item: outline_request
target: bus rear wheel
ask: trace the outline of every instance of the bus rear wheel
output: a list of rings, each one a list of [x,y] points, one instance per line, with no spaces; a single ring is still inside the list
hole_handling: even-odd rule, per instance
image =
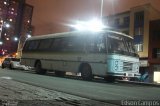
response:
[[[81,73],[83,80],[88,80],[88,81],[92,80],[93,77],[91,67],[87,64],[83,64],[85,65],[82,65],[81,69]]]
[[[44,75],[46,72],[46,70],[42,69],[41,64],[41,63],[42,62],[38,61],[35,66],[35,70],[37,74],[39,74]]]

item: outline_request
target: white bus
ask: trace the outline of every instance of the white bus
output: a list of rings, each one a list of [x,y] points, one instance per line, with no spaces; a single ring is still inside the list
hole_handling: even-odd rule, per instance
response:
[[[35,36],[27,39],[23,48],[21,60],[21,64],[35,68],[36,73],[41,74],[45,74],[47,70],[51,70],[55,72],[55,75],[60,76],[64,76],[66,72],[81,73],[82,78],[85,80],[91,80],[95,76],[101,76],[101,77],[113,79],[117,77],[135,78],[139,76],[139,59],[137,54],[134,48],[133,42],[133,38],[124,34],[118,32],[106,30],[104,31],[95,32],[79,31],[62,33],[52,34],[42,36]]]

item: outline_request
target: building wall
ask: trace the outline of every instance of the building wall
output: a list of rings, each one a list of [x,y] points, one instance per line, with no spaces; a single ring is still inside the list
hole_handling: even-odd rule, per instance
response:
[[[125,26],[126,31],[128,28],[129,32],[129,35],[133,37],[134,39],[134,43],[138,51],[138,52],[140,59],[140,70],[139,70],[142,76],[146,74],[148,74],[147,82],[153,82],[154,78],[154,71],[160,71],[160,12],[154,8],[149,4],[145,4],[147,5],[138,6],[130,9],[130,11],[125,12],[117,14],[112,16],[108,16],[104,18],[106,24],[108,23],[110,26],[119,31],[124,32],[124,27],[120,25],[120,26],[116,23],[116,19],[124,19],[125,16],[129,16],[130,20],[129,21],[129,26]]]
[[[4,53],[9,54],[17,51],[18,44],[18,40],[20,39],[22,35],[26,35],[31,29],[30,28],[31,24],[32,14],[33,7],[26,4],[25,5],[25,0],[1,0],[0,3],[0,22],[1,20],[0,27],[0,41],[4,42],[2,43],[4,44],[0,45],[0,51],[4,51],[6,52]],[[10,25],[11,26],[7,28],[5,25],[6,23]],[[0,52],[0,55],[3,55],[2,52]],[[31,11],[28,10],[31,9]],[[27,12],[28,11],[30,12]]]
[[[155,21],[150,21],[150,33],[149,48],[149,62],[151,65],[156,64],[160,65],[160,20],[153,20]]]
[[[146,4],[148,5],[138,6],[140,7],[131,8],[130,14],[131,18],[131,19],[130,23],[131,21],[130,28],[130,35],[134,37],[135,35],[135,31],[134,27],[135,29],[134,24],[135,23],[134,20],[135,20],[134,17],[135,13],[140,12],[144,12],[144,21],[143,29],[143,33],[142,37],[143,35],[142,41],[143,39],[142,43],[143,41],[142,45],[143,43],[142,51],[139,51],[139,55],[141,58],[145,58],[148,57],[148,47],[149,33],[149,19],[150,21],[149,16],[150,14],[148,10],[149,10],[150,5]]]
[[[26,4],[25,4],[23,8],[22,21],[21,27],[19,40],[18,45],[17,52],[17,56],[19,59],[22,55],[22,49],[24,45],[26,39],[32,35],[33,35],[33,26],[31,25],[32,21],[33,7],[33,6]]]
[[[0,47],[3,52],[4,50],[4,53],[7,53],[15,51],[17,43],[17,42],[14,41],[14,36],[16,32],[17,21],[18,13],[18,5],[19,5],[17,1],[18,0],[1,0],[0,3],[0,10],[1,14],[0,15],[1,25],[2,27],[0,35],[1,37],[0,39],[3,43],[3,45],[0,45],[2,47]],[[8,25],[9,25],[9,27],[5,26]],[[0,54],[1,55],[2,55],[2,51]]]
[[[107,23],[105,24],[117,31],[123,32],[127,34],[129,34],[129,30],[130,18],[130,14],[128,13],[131,13],[127,11],[127,12],[122,13],[118,14],[105,17],[104,18],[104,23]]]
[[[142,58],[148,58],[149,44],[149,24],[150,20],[154,20],[159,18],[159,15],[158,10],[154,9],[150,4],[146,4],[144,5],[135,7],[130,9],[130,11],[128,11],[114,15],[105,17],[104,20],[105,20],[104,22],[115,29],[119,31],[124,32],[127,30],[130,30],[127,32],[129,32],[128,34],[134,38],[135,38],[135,45],[138,42],[142,42],[142,50],[139,50],[138,53],[141,59]],[[117,25],[115,21],[117,20],[115,19],[123,20],[123,24],[124,24],[124,17],[125,17],[128,16],[129,18],[129,26],[122,27],[124,26],[122,25],[121,27],[121,25]],[[136,19],[136,14],[140,12],[142,12],[143,17],[142,17],[143,19],[138,22],[134,22],[136,21],[135,17]],[[140,31],[137,35],[136,30],[137,27],[142,27],[142,31],[140,28]],[[134,25],[141,22],[143,24],[138,26],[136,25]],[[141,37],[143,38],[140,38]]]

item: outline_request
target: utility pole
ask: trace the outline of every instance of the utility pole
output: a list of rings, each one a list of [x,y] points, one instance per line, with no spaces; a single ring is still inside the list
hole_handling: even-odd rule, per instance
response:
[[[1,20],[0,33],[0,40],[2,37],[3,25],[3,20]]]
[[[100,17],[102,21],[103,15],[103,8],[104,0],[101,0],[101,4]]]

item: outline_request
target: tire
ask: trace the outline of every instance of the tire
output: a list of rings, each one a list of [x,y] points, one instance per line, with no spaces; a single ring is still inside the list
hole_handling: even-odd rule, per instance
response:
[[[14,69],[11,63],[9,67],[12,71]]]
[[[38,61],[35,66],[35,70],[37,74],[39,74],[44,75],[46,72],[46,70],[42,69],[41,64],[41,63],[42,62]]]
[[[55,71],[55,75],[59,77],[64,77],[66,72],[62,71]]]
[[[1,67],[3,70],[5,67],[3,63]]]
[[[81,70],[81,75],[83,79],[83,80],[87,80],[88,81],[92,80],[93,77],[91,67],[87,64],[83,64],[85,65],[82,65],[81,69],[80,72]]]

